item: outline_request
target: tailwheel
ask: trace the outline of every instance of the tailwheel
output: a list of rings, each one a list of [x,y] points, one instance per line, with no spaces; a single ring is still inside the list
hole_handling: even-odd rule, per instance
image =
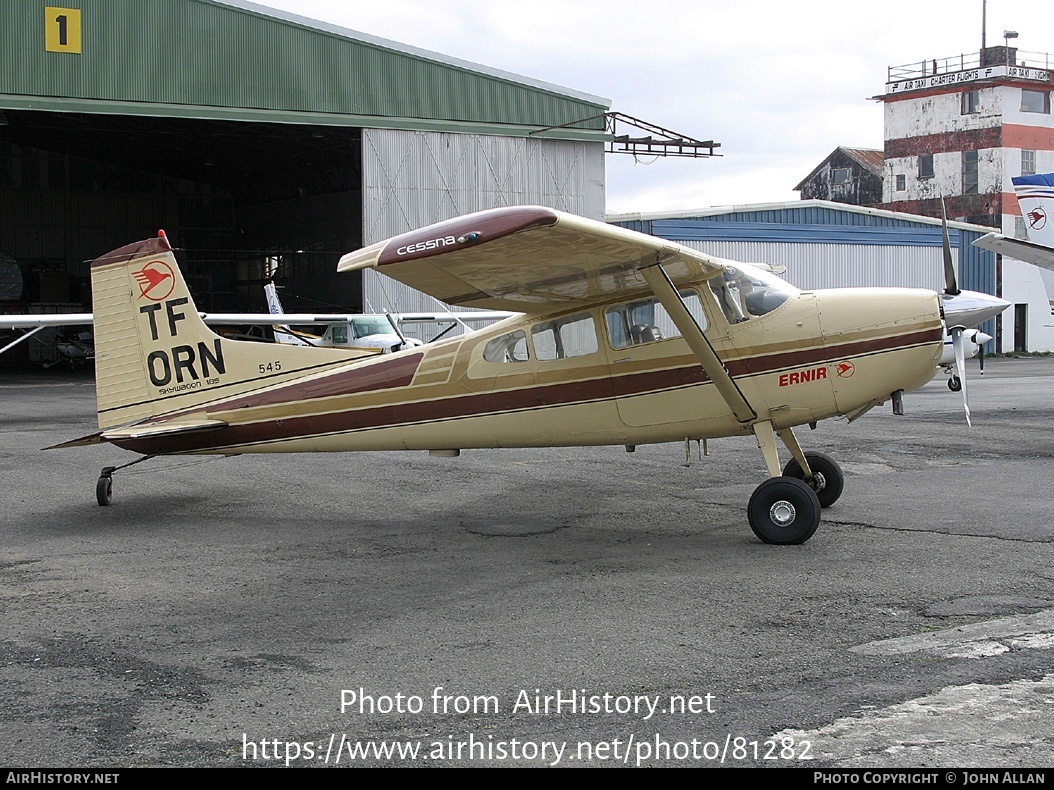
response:
[[[112,498],[112,480],[113,474],[117,471],[135,465],[154,457],[147,455],[120,466],[108,466],[102,468],[100,476],[97,481],[96,488],[96,493],[97,501],[100,506],[107,506],[111,504]]]
[[[115,468],[113,467],[104,467],[97,482],[96,489],[97,501],[100,506],[107,506],[111,504],[112,498],[112,474]]]
[[[822,508],[827,508],[836,502],[842,493],[844,486],[844,475],[838,463],[830,456],[822,452],[815,451],[805,453],[805,457],[813,474],[812,479],[806,479],[803,470],[796,460],[792,459],[784,468],[783,475],[801,480],[807,483],[816,493]]]
[[[768,479],[756,488],[750,499],[748,507],[748,519],[753,532],[765,543],[787,545],[804,543],[815,533],[820,521],[821,505],[816,492],[803,481],[792,477],[783,476]]]

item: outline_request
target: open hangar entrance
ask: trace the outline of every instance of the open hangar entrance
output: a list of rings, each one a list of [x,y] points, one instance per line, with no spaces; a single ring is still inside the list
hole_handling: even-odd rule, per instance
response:
[[[120,115],[4,110],[0,137],[0,250],[17,263],[24,277],[23,293],[13,299],[49,310],[89,311],[88,266],[91,258],[164,229],[177,249],[201,309],[266,313],[261,287],[269,261],[281,262],[281,277],[294,278],[305,301],[361,309],[361,291],[355,278],[339,277],[332,264],[338,256],[361,245],[361,130],[347,127]]]
[[[90,310],[89,261],[119,246],[166,231],[184,264],[195,299],[203,310],[265,313],[261,284],[270,267],[279,262],[278,281],[290,284],[283,298],[290,311],[322,311],[418,307],[363,297],[362,277],[334,272],[340,255],[391,235],[472,210],[521,203],[543,203],[599,219],[603,214],[607,100],[239,0],[71,0],[55,7],[32,0],[7,0],[0,35],[0,313],[70,313]]]

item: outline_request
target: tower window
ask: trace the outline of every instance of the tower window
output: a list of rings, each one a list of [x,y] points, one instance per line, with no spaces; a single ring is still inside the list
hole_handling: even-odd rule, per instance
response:
[[[979,112],[979,94],[978,90],[965,91],[961,95],[961,114],[975,114]]]
[[[927,155],[920,155],[918,162],[918,176],[920,179],[925,178],[932,178],[934,175],[934,158],[932,154]]]
[[[1042,91],[1022,89],[1022,95],[1021,112],[1050,114],[1050,93],[1047,91]]]
[[[1036,173],[1036,151],[1023,149],[1021,153],[1021,175],[1030,175]]]
[[[978,194],[978,152],[975,150],[963,152],[962,169],[962,194]]]

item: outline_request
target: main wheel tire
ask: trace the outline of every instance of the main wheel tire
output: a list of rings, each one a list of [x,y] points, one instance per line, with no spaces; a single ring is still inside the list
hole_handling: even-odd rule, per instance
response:
[[[834,504],[842,494],[844,486],[844,475],[838,463],[830,456],[821,452],[813,451],[805,453],[806,460],[815,477],[810,481],[805,479],[804,471],[794,458],[784,467],[783,475],[805,481],[817,494],[821,507],[826,508]]]
[[[112,498],[112,477],[105,475],[98,478],[96,489],[97,501],[100,506],[107,506],[111,504]]]
[[[750,499],[748,507],[748,518],[752,531],[765,543],[783,545],[801,544],[808,540],[815,532],[819,524],[821,508],[816,492],[803,481],[792,477],[778,477],[767,480],[756,488]]]

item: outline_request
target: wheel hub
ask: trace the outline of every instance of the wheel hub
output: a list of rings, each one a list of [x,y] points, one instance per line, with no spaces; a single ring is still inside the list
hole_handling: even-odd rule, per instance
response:
[[[812,479],[809,482],[814,491],[819,492],[823,491],[826,485],[826,480],[823,474],[819,472],[814,472]]]
[[[796,515],[796,510],[793,504],[786,500],[779,500],[770,507],[769,514],[772,522],[778,526],[783,527],[788,526],[794,522]]]

